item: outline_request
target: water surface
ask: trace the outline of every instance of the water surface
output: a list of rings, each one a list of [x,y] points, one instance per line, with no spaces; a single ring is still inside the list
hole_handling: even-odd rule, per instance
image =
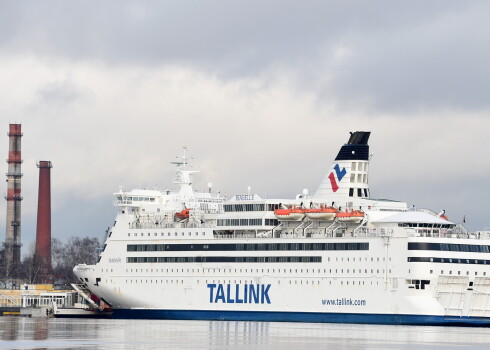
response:
[[[409,326],[291,323],[264,322],[204,321],[144,320],[66,319],[39,319],[19,317],[0,317],[0,349],[194,349],[279,349],[283,350],[312,349],[415,349],[419,350],[440,349],[490,349],[490,329],[479,328]]]

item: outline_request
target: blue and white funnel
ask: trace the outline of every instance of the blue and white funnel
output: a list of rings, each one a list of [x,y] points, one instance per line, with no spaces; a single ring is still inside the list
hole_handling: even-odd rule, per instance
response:
[[[321,183],[314,196],[316,197],[341,198],[370,198],[368,179],[369,159],[370,158],[368,141],[370,136],[370,132],[356,131],[351,134],[347,144],[343,145],[329,171]]]

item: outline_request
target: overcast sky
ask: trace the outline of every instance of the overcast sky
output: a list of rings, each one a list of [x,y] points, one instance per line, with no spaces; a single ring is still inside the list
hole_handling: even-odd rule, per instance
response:
[[[34,241],[37,204],[38,160],[52,160],[52,236],[62,239],[74,235],[103,236],[104,229],[113,223],[112,193],[120,187],[170,188],[174,169],[170,164],[186,145],[202,173],[195,179],[197,189],[211,181],[216,189],[229,195],[246,192],[247,186],[263,197],[292,197],[307,187],[312,194],[323,178],[340,146],[348,140],[348,131],[371,130],[371,195],[400,200],[437,211],[445,208],[450,220],[460,222],[465,214],[469,230],[489,228],[490,118],[490,2],[482,1],[190,1],[0,1],[0,136],[0,154],[8,155],[8,122],[20,122],[23,128],[22,237],[25,252]],[[5,223],[6,204],[0,203],[0,222]]]

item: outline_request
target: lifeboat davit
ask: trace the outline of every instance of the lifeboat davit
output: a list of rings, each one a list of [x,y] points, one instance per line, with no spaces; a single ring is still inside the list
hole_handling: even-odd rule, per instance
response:
[[[305,213],[308,218],[312,220],[330,221],[334,220],[338,212],[338,209],[330,206],[331,207],[323,207],[317,208],[307,209]]]
[[[358,210],[353,210],[355,211],[337,212],[337,217],[338,221],[343,222],[348,222],[359,223],[363,220],[365,213]]]
[[[275,216],[280,220],[287,221],[299,221],[303,219],[305,215],[305,209],[297,208],[289,208],[287,209],[278,209],[274,211]]]
[[[190,214],[190,209],[184,209],[181,211],[176,213],[175,216],[177,220],[181,220],[188,219]]]

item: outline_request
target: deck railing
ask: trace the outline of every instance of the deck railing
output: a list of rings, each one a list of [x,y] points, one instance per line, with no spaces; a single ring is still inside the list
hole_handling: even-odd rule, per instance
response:
[[[21,295],[13,296],[7,295],[0,293],[0,307],[21,307],[22,305]]]

